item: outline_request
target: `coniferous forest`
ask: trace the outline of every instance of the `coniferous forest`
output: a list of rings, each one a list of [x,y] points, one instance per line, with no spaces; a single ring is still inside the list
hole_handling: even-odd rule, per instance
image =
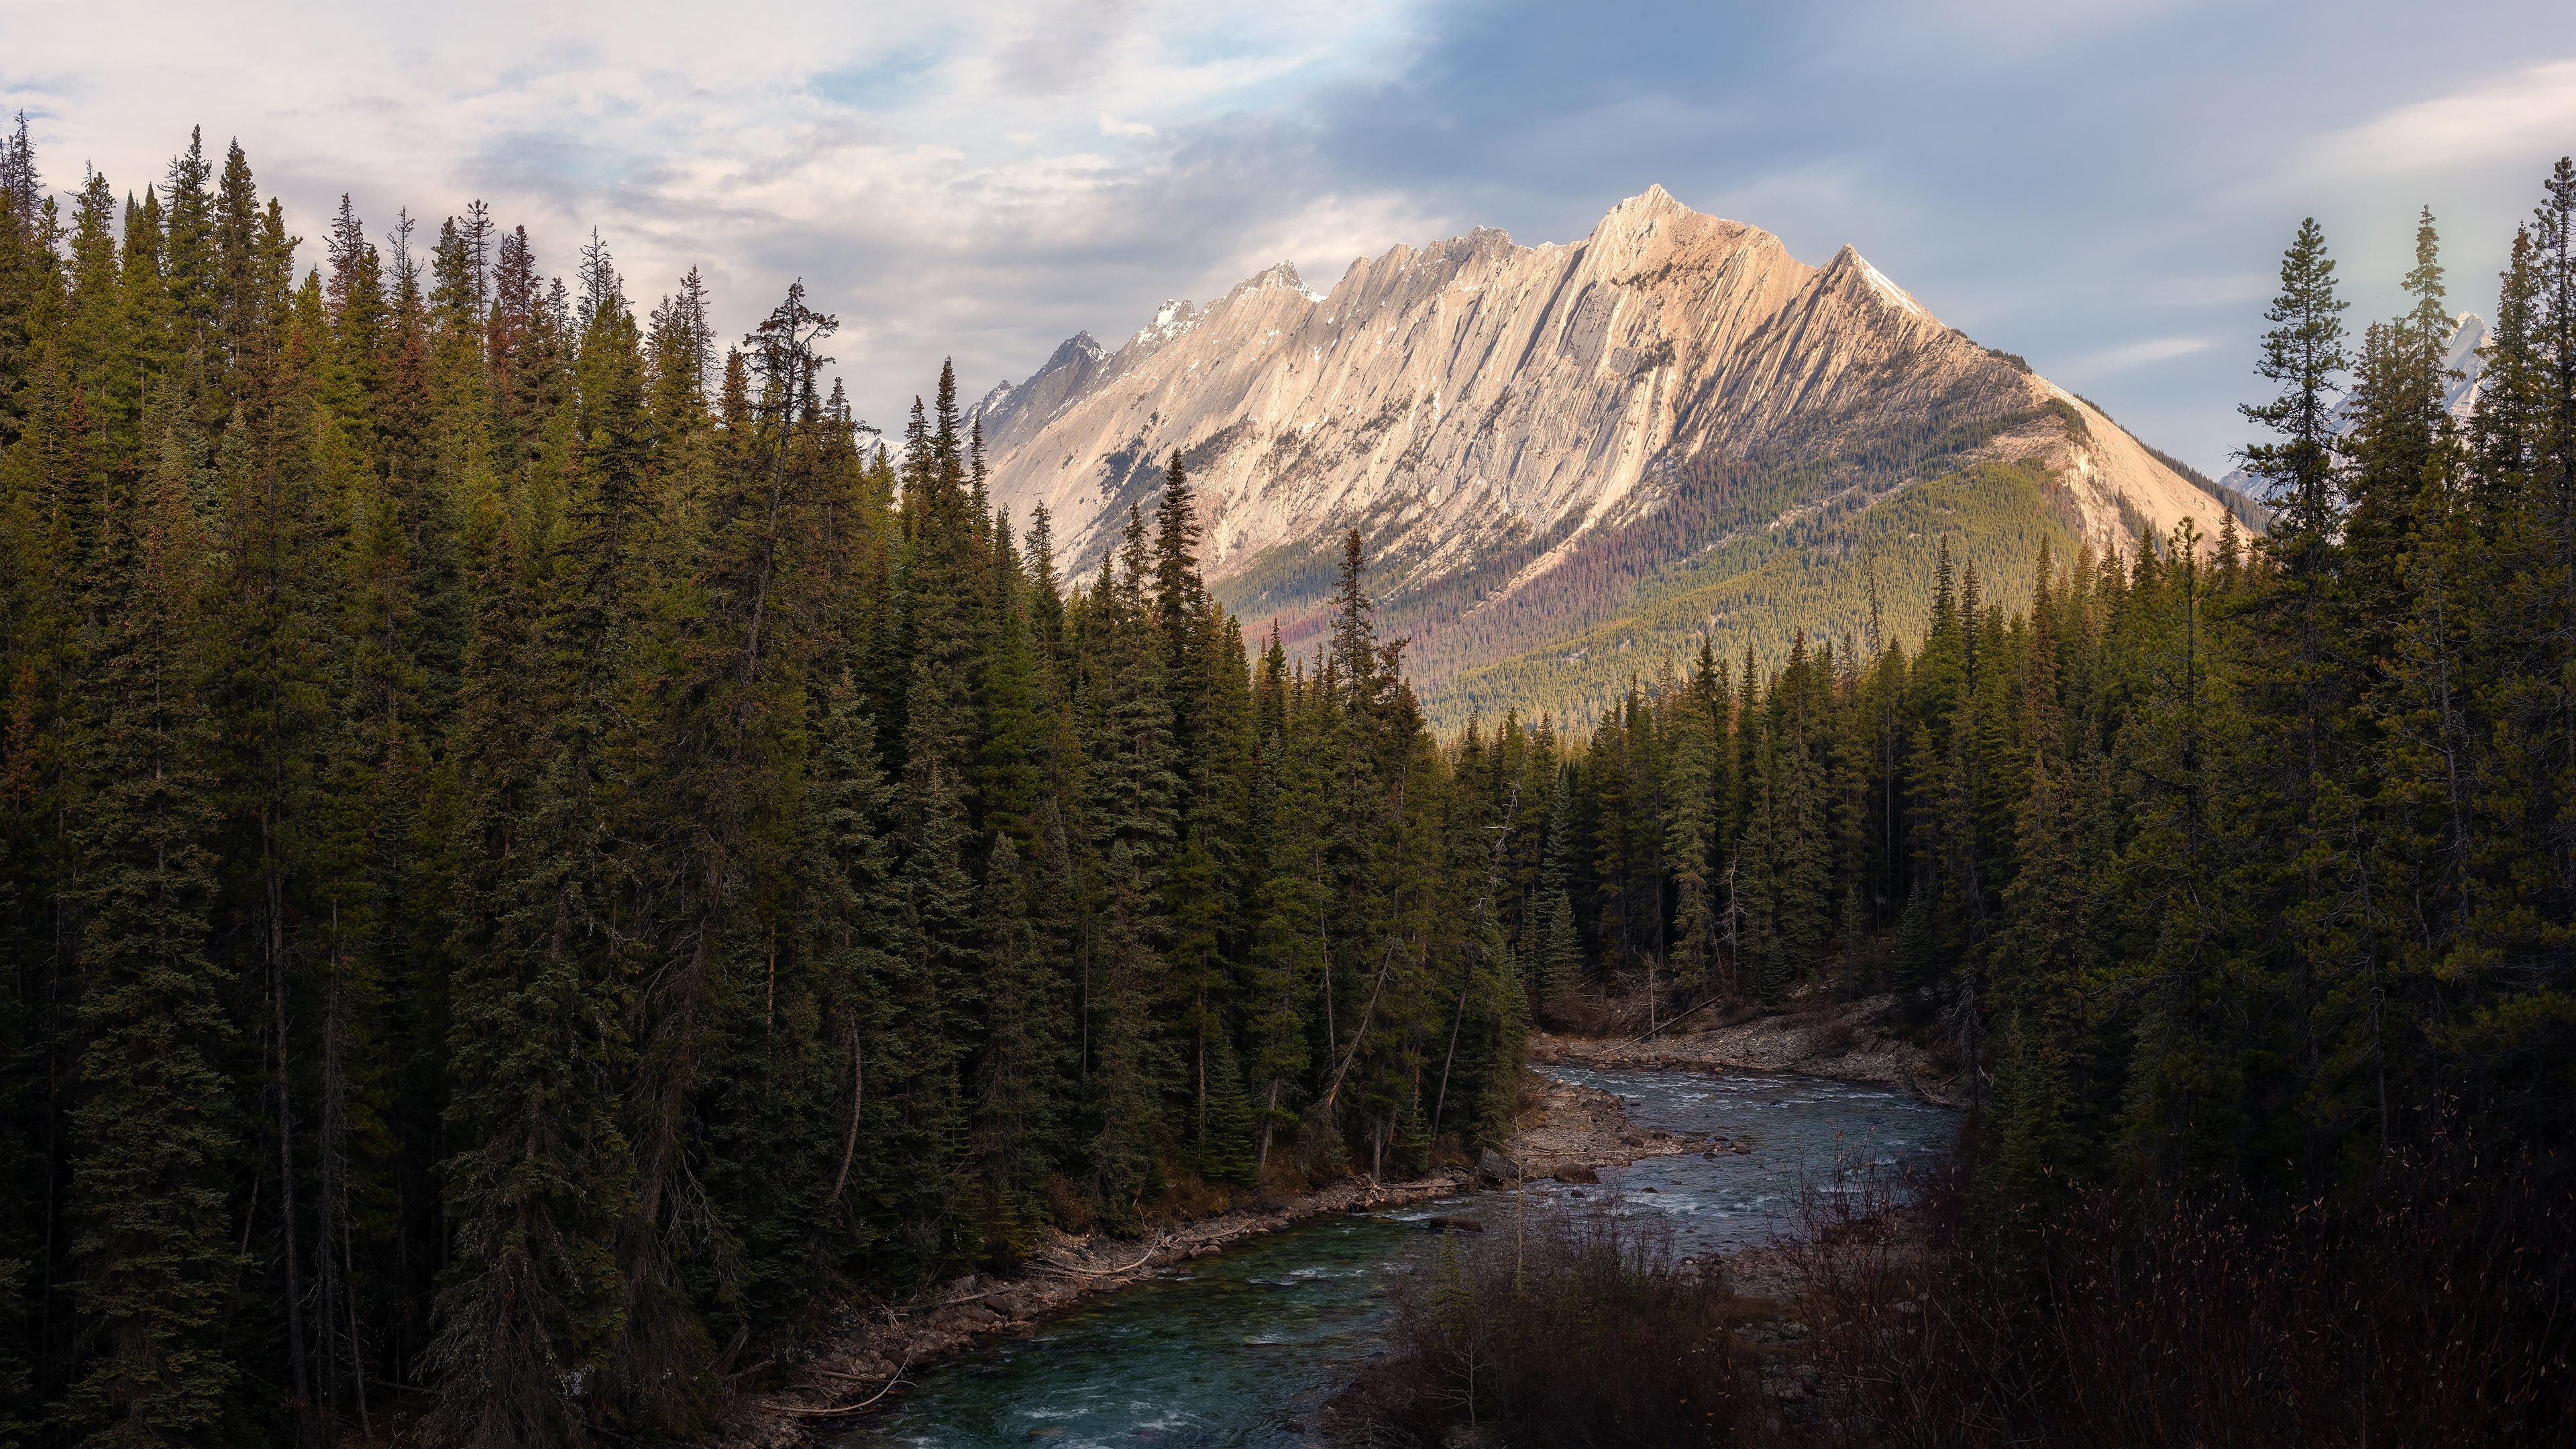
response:
[[[2396,1161],[2471,1139],[2489,1166],[2558,1183],[2576,1093],[2576,170],[2561,160],[2510,253],[2475,417],[2444,412],[2449,301],[2431,217],[2422,219],[2405,315],[2354,328],[2313,222],[2283,257],[2248,454],[2278,520],[2033,561],[2030,608],[2007,617],[1971,567],[1942,566],[1922,638],[1859,624],[1770,660],[1703,648],[1659,667],[1582,738],[1512,716],[1436,738],[1371,612],[1364,539],[1343,539],[1329,631],[1299,656],[1210,601],[1182,459],[1093,576],[1059,577],[1046,515],[1003,516],[945,371],[883,447],[831,375],[834,322],[797,286],[738,343],[715,337],[694,271],[644,308],[595,235],[553,276],[532,237],[484,208],[370,230],[346,198],[318,246],[293,236],[242,152],[189,145],[151,185],[48,193],[22,123],[0,177],[0,684],[1,906],[13,987],[0,1009],[0,1444],[287,1443],[381,1434],[399,1404],[432,1442],[504,1447],[689,1437],[744,1369],[788,1353],[828,1307],[1017,1262],[1048,1228],[1128,1230],[1218,1201],[1505,1143],[1529,1032],[1643,998],[1656,1016],[1897,994],[1943,1042],[1967,1100],[1977,1220],[2011,1225],[2120,1184],[2249,1206],[2368,1196]]]

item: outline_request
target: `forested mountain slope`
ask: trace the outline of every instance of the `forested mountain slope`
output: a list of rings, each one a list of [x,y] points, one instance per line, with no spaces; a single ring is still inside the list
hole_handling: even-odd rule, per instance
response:
[[[1334,538],[1357,526],[1379,562],[1376,583],[1436,717],[1456,722],[1470,703],[1568,711],[1584,719],[1615,694],[1638,656],[1694,647],[1698,632],[1778,661],[1798,628],[1821,636],[1865,629],[1873,564],[1887,622],[1919,629],[1930,593],[1932,539],[1944,530],[2013,597],[2025,597],[2037,539],[2048,536],[2062,553],[2163,532],[2187,514],[2213,532],[2220,507],[2091,406],[1937,319],[1850,248],[1811,268],[1758,228],[1693,212],[1657,187],[1617,205],[1583,242],[1523,248],[1495,229],[1357,262],[1321,297],[1283,262],[1204,307],[1172,302],[1114,353],[1079,335],[1022,385],[998,387],[980,406],[1000,507],[1049,509],[1076,569],[1094,562],[1179,449],[1200,485],[1209,515],[1202,561],[1220,598],[1252,620],[1280,619],[1291,646],[1320,620]],[[1935,502],[1901,498],[1914,484],[1955,480]]]

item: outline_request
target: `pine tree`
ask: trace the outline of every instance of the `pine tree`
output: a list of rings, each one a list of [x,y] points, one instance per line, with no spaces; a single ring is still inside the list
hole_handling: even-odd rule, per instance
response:
[[[905,963],[887,947],[896,941],[901,900],[895,888],[887,787],[875,753],[876,730],[862,712],[853,680],[828,681],[819,700],[816,752],[805,798],[797,872],[801,889],[795,941],[798,954],[813,962],[821,998],[820,1038],[828,1048],[838,1134],[828,1186],[810,1210],[800,1254],[834,1277],[859,1267],[878,1238],[897,1229],[907,1215],[911,1175],[884,1155],[899,1129],[889,1080],[899,1081],[905,1064],[896,1021]],[[847,1106],[839,1107],[846,1063]]]
[[[81,1272],[73,1293],[93,1338],[66,1406],[69,1418],[100,1442],[142,1444],[213,1434],[230,1418],[241,1371],[221,1322],[239,1260],[230,1237],[229,1186],[235,1168],[236,1130],[222,1064],[232,1035],[208,941],[215,886],[215,811],[199,607],[204,549],[187,492],[165,472],[124,493],[102,523],[96,599],[102,635],[86,681],[96,724],[86,743],[76,814],[81,886],[80,1097],[70,1112],[72,1257]]]
[[[976,1130],[973,1157],[985,1199],[987,1252],[1013,1257],[1029,1252],[1044,1214],[1043,1189],[1056,1136],[1060,1083],[1055,1075],[1062,1013],[1039,938],[1029,923],[1025,888],[1012,839],[1005,835],[995,841],[984,877],[985,921],[982,936],[987,960],[983,1046],[975,1065]]]
[[[1832,904],[1826,789],[1820,754],[1822,725],[1815,708],[1816,682],[1802,632],[1796,639],[1773,704],[1782,711],[1782,735],[1774,749],[1771,836],[1768,860],[1776,876],[1771,938],[1777,957],[1768,998],[1776,1002],[1781,992],[1815,968],[1829,938]]]
[[[1285,658],[1275,634],[1263,663],[1264,711],[1274,716],[1263,738],[1261,765],[1267,850],[1253,904],[1256,923],[1243,984],[1245,1064],[1259,1119],[1254,1170],[1266,1170],[1275,1132],[1298,1121],[1297,1105],[1311,1057],[1309,1023],[1315,999],[1330,970],[1331,887],[1325,857],[1330,835],[1323,821],[1332,772],[1323,750],[1329,727],[1319,716],[1329,704],[1287,676]],[[1337,1041],[1319,1042],[1328,1054],[1336,1051]]]
[[[87,398],[110,437],[131,447],[144,398],[138,385],[138,356],[117,236],[118,204],[105,176],[92,172],[79,195],[70,236],[70,291],[62,338],[62,361]]]
[[[1562,1023],[1580,984],[1581,966],[1580,946],[1570,895],[1571,854],[1575,850],[1572,795],[1567,771],[1557,770],[1547,818],[1545,851],[1534,932],[1536,1015],[1545,1022]]]
[[[1104,564],[1084,617],[1085,712],[1094,734],[1087,813],[1092,826],[1105,910],[1097,930],[1097,988],[1084,1008],[1099,1052],[1090,1076],[1094,1132],[1089,1155],[1093,1196],[1112,1221],[1127,1221],[1162,1183],[1158,1155],[1163,1127],[1156,1105],[1169,1063],[1152,1007],[1164,986],[1163,934],[1164,860],[1176,830],[1170,708],[1166,695],[1163,639],[1153,623],[1146,586],[1152,572],[1141,514],[1130,509],[1123,547]]]
[[[1717,829],[1714,813],[1718,783],[1713,777],[1722,739],[1716,725],[1717,667],[1708,641],[1703,639],[1699,661],[1673,713],[1670,823],[1665,853],[1672,864],[1675,898],[1673,969],[1675,982],[1693,997],[1704,993],[1713,980],[1722,928],[1718,918],[1721,907],[1712,880],[1711,860]]]
[[[635,1171],[619,1108],[635,1047],[624,1009],[638,962],[620,931],[609,859],[615,710],[640,598],[636,556],[643,498],[632,449],[610,446],[582,473],[560,549],[531,555],[508,525],[491,538],[484,564],[486,597],[469,662],[460,745],[480,768],[460,784],[458,835],[466,909],[453,950],[450,1132],[461,1148],[446,1166],[458,1270],[441,1291],[432,1360],[443,1386],[437,1418],[447,1436],[491,1449],[559,1441],[580,1409],[564,1392],[608,1365],[629,1305],[616,1247],[635,1214]]]

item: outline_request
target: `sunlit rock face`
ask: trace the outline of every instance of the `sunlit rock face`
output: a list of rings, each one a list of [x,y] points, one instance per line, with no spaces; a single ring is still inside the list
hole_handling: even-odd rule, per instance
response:
[[[1653,514],[1677,479],[1739,460],[1858,456],[1878,440],[1983,425],[1977,456],[2044,461],[2089,535],[2126,537],[2142,520],[2160,530],[2187,514],[2214,521],[2212,502],[2088,405],[1946,325],[1849,247],[1814,268],[1758,227],[1697,213],[1656,187],[1613,208],[1582,242],[1523,248],[1496,229],[1357,261],[1321,296],[1282,262],[1202,307],[1174,301],[1112,353],[1080,334],[1023,383],[1000,386],[981,403],[996,500],[1023,521],[1034,503],[1049,508],[1062,561],[1077,572],[1096,564],[1134,504],[1150,509],[1171,450],[1182,450],[1202,504],[1205,569],[1220,591],[1260,616],[1311,610],[1319,591],[1312,552],[1356,526],[1370,539],[1379,594],[1395,601],[1481,569],[1424,627],[1449,628],[1548,582],[1589,540]],[[1479,650],[1451,648],[1439,668],[1473,667]],[[1829,503],[1827,491],[1784,510]]]

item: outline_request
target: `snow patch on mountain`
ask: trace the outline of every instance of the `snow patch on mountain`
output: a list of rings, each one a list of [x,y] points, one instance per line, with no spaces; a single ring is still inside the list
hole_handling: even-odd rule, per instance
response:
[[[1130,346],[1150,351],[1189,333],[1201,315],[1193,303],[1185,300],[1166,300],[1157,311],[1152,322],[1137,331],[1130,340]]]
[[[2084,537],[2125,546],[2135,519],[2159,533],[2210,503],[2115,426],[2013,360],[1950,328],[1849,246],[1815,268],[1760,228],[1690,210],[1659,188],[1618,204],[1581,241],[1523,247],[1495,228],[1359,259],[1320,297],[1287,262],[1264,267],[1206,305],[1169,301],[1110,355],[1070,342],[1031,378],[994,396],[984,423],[995,503],[1017,514],[1042,501],[1055,518],[1060,561],[1078,573],[1113,546],[1129,507],[1150,507],[1173,449],[1190,454],[1210,583],[1241,589],[1246,606],[1296,615],[1317,606],[1309,557],[1354,526],[1368,537],[1388,608],[1438,607],[1408,623],[1455,668],[1520,637],[1554,606],[1526,601],[1583,584],[1563,567],[1609,533],[1641,526],[1687,495],[1705,509],[1724,471],[1794,454],[1826,469],[1811,489],[1862,506],[1908,483],[1857,464],[1881,441],[1984,426],[1974,460],[2030,459],[2060,478]],[[1485,643],[1441,645],[1432,636],[1450,629]],[[1973,459],[1950,454],[1923,466],[1952,470]],[[1816,505],[1805,493],[1772,512]]]
[[[1907,292],[1900,288],[1864,258],[1854,251],[1854,257],[1864,278],[1882,299],[1910,314],[1918,316],[1929,315]]]

